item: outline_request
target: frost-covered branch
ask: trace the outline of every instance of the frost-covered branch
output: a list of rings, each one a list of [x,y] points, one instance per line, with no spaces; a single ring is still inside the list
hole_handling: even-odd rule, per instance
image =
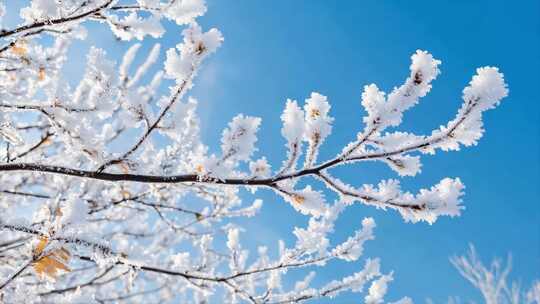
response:
[[[431,85],[425,85],[420,75],[436,75],[438,62],[426,53],[419,52],[413,56],[412,75],[404,86],[389,95],[388,100],[374,86],[368,86],[363,96],[364,103],[368,112],[366,131],[359,133],[359,140],[350,144],[335,158],[317,165],[311,159],[315,157],[319,142],[325,137],[331,118],[324,118],[317,124],[306,119],[305,126],[298,126],[298,119],[290,123],[286,121],[284,127],[289,144],[289,159],[278,173],[272,177],[266,177],[269,173],[252,177],[242,177],[243,173],[222,175],[221,171],[228,172],[236,166],[239,161],[248,159],[252,152],[257,122],[253,129],[250,125],[249,118],[240,116],[234,122],[238,124],[247,123],[246,126],[231,125],[232,128],[238,128],[238,135],[226,135],[234,138],[224,138],[224,154],[222,160],[213,155],[199,163],[191,164],[195,172],[190,174],[170,175],[119,174],[102,172],[107,166],[126,161],[128,157],[140,147],[177,99],[187,80],[183,80],[164,109],[155,121],[143,134],[133,147],[119,157],[107,162],[96,171],[82,170],[57,166],[29,164],[25,163],[0,165],[2,171],[22,170],[54,173],[110,181],[134,181],[146,183],[201,183],[253,186],[265,186],[273,188],[283,188],[283,184],[304,176],[313,175],[321,177],[331,188],[342,194],[346,193],[351,197],[362,197],[357,194],[351,195],[352,191],[345,191],[343,183],[330,177],[325,171],[339,165],[368,160],[379,160],[386,163],[401,175],[415,175],[420,169],[419,156],[410,156],[412,152],[433,153],[438,149],[447,150],[459,149],[460,144],[467,146],[475,143],[482,134],[481,115],[483,111],[493,108],[507,93],[502,76],[495,68],[482,68],[464,91],[464,102],[455,119],[449,122],[447,126],[435,131],[429,136],[419,136],[401,132],[387,133],[379,133],[388,125],[399,124],[402,116],[394,114],[410,107],[404,104],[417,102],[410,96],[425,94]],[[308,147],[307,168],[290,171],[299,155],[299,135],[305,129],[320,135],[308,135],[307,140],[312,142]],[[306,104],[309,119],[318,115],[326,117],[329,109],[327,100],[316,93]],[[438,207],[435,203],[407,202],[407,206],[418,211],[429,209],[435,219]],[[437,205],[447,211],[441,211],[454,216],[459,213],[458,200],[454,199],[453,207],[443,202]],[[444,180],[441,184],[450,187],[439,191],[461,191],[462,184],[457,179],[452,182]],[[286,114],[292,111],[301,111],[294,102],[289,101],[283,118],[299,116],[295,114]],[[413,70],[418,64],[427,60],[428,68]],[[391,206],[405,205],[397,203],[389,203],[388,199],[395,199],[393,196],[382,199]],[[265,161],[259,170],[269,172]],[[245,140],[252,136],[251,142],[244,147]],[[405,201],[409,201],[412,197],[405,192]],[[299,129],[298,134],[291,133],[294,128]],[[397,101],[401,95],[401,104]]]
[[[378,258],[368,258],[356,272],[320,285],[314,284],[315,270],[335,260],[354,262],[362,257],[364,242],[373,239],[374,220],[364,218],[359,229],[341,244],[331,245],[335,221],[348,206],[356,202],[382,209],[397,211],[405,221],[434,223],[439,217],[460,215],[464,186],[459,178],[447,178],[415,194],[402,189],[397,178],[360,186],[338,177],[336,167],[377,160],[402,176],[414,176],[421,170],[420,156],[475,145],[483,134],[482,114],[498,105],[508,92],[502,73],[493,67],[479,68],[463,92],[463,102],[454,119],[424,136],[394,130],[401,124],[405,113],[430,91],[442,63],[425,50],[414,53],[406,80],[387,95],[373,84],[364,87],[361,104],[366,115],[350,143],[334,151],[336,156],[322,160],[319,153],[332,131],[331,98],[313,91],[303,104],[288,98],[281,119],[286,151],[281,165],[269,164],[270,151],[257,151],[258,133],[262,119],[238,113],[223,130],[219,149],[211,149],[201,140],[196,98],[188,95],[206,61],[225,41],[218,29],[204,30],[196,20],[207,11],[203,0],[32,0],[19,13],[22,23],[0,32],[0,229],[0,276],[3,282],[0,300],[47,302],[125,302],[155,300],[162,302],[207,302],[217,297],[224,302],[289,303],[336,296],[344,291],[363,292],[365,303],[382,303],[393,273],[382,273]],[[255,251],[239,239],[245,232],[236,219],[256,216],[262,207],[262,200],[249,198],[244,189],[256,196],[258,190],[270,190],[310,219],[306,227],[295,227],[293,245],[276,239],[277,248],[258,247]],[[103,25],[130,48],[120,56],[95,47],[89,48],[79,77],[65,76],[65,68],[81,59],[68,57],[71,46],[86,39],[89,21]],[[165,60],[160,62],[163,45],[155,42],[143,55],[143,44],[129,41],[163,37],[166,23],[182,28],[178,44],[164,52]],[[281,281],[290,269],[306,270],[307,275],[290,289]],[[17,13],[0,2],[0,16]],[[336,201],[329,202],[325,189],[338,195]],[[394,303],[411,303],[407,297]],[[311,176],[318,182],[305,185]]]
[[[494,259],[488,268],[483,264],[475,250],[474,246],[470,245],[469,254],[462,256],[456,256],[451,258],[452,263],[463,277],[469,281],[472,285],[480,291],[486,304],[513,304],[526,303],[531,304],[540,303],[540,281],[534,281],[529,291],[523,290],[518,282],[510,282],[509,277],[511,270],[511,256],[507,258],[506,264],[499,259]]]

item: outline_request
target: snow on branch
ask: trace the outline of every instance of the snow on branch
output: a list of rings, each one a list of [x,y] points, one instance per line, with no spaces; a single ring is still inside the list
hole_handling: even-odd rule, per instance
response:
[[[488,266],[484,265],[477,253],[474,246],[471,244],[467,255],[459,256],[455,256],[450,259],[451,262],[463,277],[469,281],[481,293],[486,304],[503,304],[507,303],[514,304],[525,303],[529,304],[540,303],[540,281],[534,281],[529,291],[523,290],[518,282],[511,282],[509,277],[512,267],[512,260],[509,254],[506,263],[500,259],[496,258]]]
[[[463,93],[463,103],[454,118],[425,136],[397,130],[406,112],[430,92],[442,62],[426,51],[415,51],[404,83],[386,93],[374,84],[365,86],[360,100],[365,114],[347,145],[335,149],[336,156],[321,160],[320,152],[333,130],[332,98],[316,92],[308,93],[303,103],[287,98],[281,118],[285,149],[281,164],[270,164],[271,152],[257,149],[262,119],[244,114],[235,115],[223,129],[219,149],[212,149],[200,139],[201,123],[197,113],[199,102],[189,94],[205,61],[225,42],[218,28],[204,29],[196,22],[207,10],[204,0],[31,0],[19,13],[22,23],[13,28],[0,31],[0,228],[0,298],[23,302],[122,302],[156,300],[163,302],[207,302],[217,299],[229,303],[290,303],[335,296],[346,291],[362,293],[365,303],[382,303],[394,272],[383,273],[379,258],[367,258],[353,273],[316,285],[316,270],[335,260],[355,262],[361,259],[366,242],[374,239],[375,220],[367,218],[358,223],[359,229],[338,244],[332,241],[335,223],[347,207],[355,203],[398,212],[405,221],[435,223],[440,216],[460,216],[465,187],[459,178],[444,178],[414,194],[402,189],[398,178],[358,186],[355,180],[344,182],[333,168],[377,160],[402,176],[414,176],[422,171],[421,156],[476,145],[484,132],[482,113],[496,107],[509,92],[502,73],[496,67],[480,67]],[[246,239],[267,237],[242,226],[239,219],[255,216],[264,209],[262,199],[255,198],[246,203],[244,191],[269,190],[309,219],[306,226],[293,228],[292,235],[297,239],[291,245],[277,239],[275,248],[254,247]],[[121,56],[95,46],[74,58],[68,57],[72,46],[87,38],[88,22],[101,24],[123,43],[135,40]],[[506,270],[484,268],[473,259],[454,259],[464,276],[483,289],[506,290],[503,283],[492,286],[491,271],[501,283],[506,277]],[[164,51],[165,40],[143,47],[147,37],[161,38],[168,25],[181,28],[178,44]],[[64,74],[66,66],[79,63],[83,58],[80,80]],[[293,269],[303,270],[307,274],[303,279],[288,285],[288,271]],[[0,5],[0,16],[17,13],[8,5]],[[539,283],[525,297],[538,300]],[[393,303],[413,303],[407,296]],[[329,201],[333,191],[338,199]]]

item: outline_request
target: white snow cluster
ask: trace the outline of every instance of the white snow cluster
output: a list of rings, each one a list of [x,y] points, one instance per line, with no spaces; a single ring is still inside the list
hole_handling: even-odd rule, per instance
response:
[[[414,195],[409,192],[402,192],[399,181],[393,179],[380,182],[376,189],[371,185],[364,185],[363,189],[357,195],[367,197],[366,203],[371,204],[384,209],[388,208],[398,210],[405,220],[413,222],[424,221],[433,224],[439,216],[458,216],[464,207],[460,205],[464,187],[459,178],[453,179],[449,178],[445,178],[436,185],[428,189],[421,189],[418,194]]]
[[[281,115],[281,119],[283,123],[283,126],[281,130],[282,135],[285,137],[289,145],[297,143],[303,139],[305,126],[304,119],[304,113],[302,109],[298,106],[296,101],[288,99],[283,114]]]
[[[70,24],[76,24],[84,20],[84,18],[73,18],[77,16],[84,16],[93,11],[101,11],[101,20],[108,25],[113,33],[121,40],[128,40],[135,39],[142,40],[148,35],[158,39],[166,32],[161,20],[165,18],[173,21],[179,25],[194,23],[196,19],[206,13],[206,4],[204,0],[176,0],[172,1],[152,0],[136,0],[138,6],[130,5],[125,7],[116,1],[98,1],[76,0],[65,1],[57,0],[31,0],[30,5],[20,10],[20,15],[27,23],[40,22],[68,18],[74,19]]]
[[[196,24],[191,24],[191,26],[183,31],[184,41],[176,46],[176,50],[171,48],[166,53],[165,70],[168,77],[175,79],[179,82],[186,81],[189,75],[193,74],[193,70],[205,57],[214,52],[221,45],[223,38],[220,32],[215,28],[203,33],[201,27]]]
[[[452,150],[459,150],[460,145],[469,146],[476,145],[484,133],[482,115],[484,111],[495,108],[499,104],[502,99],[508,95],[508,91],[503,74],[499,72],[497,68],[491,67],[477,68],[477,73],[472,79],[468,86],[463,90],[463,97],[464,103],[457,113],[456,117],[445,126],[441,126],[440,130],[435,130],[432,135],[433,138],[440,138],[447,134],[451,134],[451,136],[447,136],[435,146],[445,151]]]
[[[323,193],[320,191],[313,190],[311,186],[307,185],[304,189],[300,190],[291,190],[291,193],[284,196],[284,197],[295,209],[303,214],[310,215],[318,217],[324,214],[327,208],[324,197]]]
[[[56,0],[32,0],[29,7],[26,7],[20,10],[20,15],[25,21],[30,22],[47,19],[51,19],[55,18],[59,16],[59,10]]]
[[[364,119],[367,128],[377,128],[381,130],[389,126],[397,126],[402,122],[403,112],[417,104],[419,98],[424,96],[431,90],[431,83],[437,76],[440,72],[438,66],[441,62],[425,51],[418,50],[411,58],[412,62],[410,69],[411,73],[403,85],[395,89],[386,97],[384,92],[380,91],[375,84],[365,86],[362,95],[362,103],[368,114]]]
[[[223,131],[221,142],[221,148],[224,156],[228,159],[240,161],[248,161],[255,150],[256,150],[255,145],[257,138],[256,133],[261,122],[261,118],[245,116],[240,114],[233,118],[233,120],[229,123],[229,127]]]

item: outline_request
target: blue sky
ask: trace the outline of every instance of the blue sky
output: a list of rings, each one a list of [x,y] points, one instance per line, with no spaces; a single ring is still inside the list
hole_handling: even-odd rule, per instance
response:
[[[205,28],[218,27],[225,35],[225,44],[205,64],[191,94],[199,99],[204,139],[213,149],[218,149],[221,130],[238,113],[262,117],[263,124],[259,133],[258,156],[265,156],[277,168],[285,155],[284,141],[280,135],[280,115],[287,97],[303,101],[313,90],[327,95],[332,103],[331,115],[335,117],[334,131],[322,148],[320,159],[332,157],[363,128],[360,97],[363,86],[372,82],[388,92],[407,78],[411,55],[417,49],[426,49],[443,62],[442,73],[434,83],[432,91],[418,106],[407,112],[400,130],[426,134],[452,118],[461,103],[461,92],[479,66],[499,66],[509,84],[510,94],[498,109],[485,114],[486,133],[479,145],[459,152],[443,153],[423,158],[423,169],[421,175],[401,179],[405,188],[412,191],[435,184],[444,177],[460,177],[467,187],[464,202],[467,209],[460,218],[441,218],[433,225],[404,223],[399,215],[359,205],[349,208],[338,222],[334,242],[342,241],[360,226],[361,219],[370,215],[377,221],[376,240],[366,244],[365,257],[381,257],[384,271],[394,270],[394,278],[387,300],[396,300],[406,294],[419,303],[429,296],[438,304],[451,296],[479,300],[477,293],[448,262],[448,256],[465,252],[469,243],[474,243],[485,261],[511,252],[514,259],[513,278],[520,278],[526,286],[540,274],[540,97],[538,92],[540,63],[540,1],[476,1],[371,1],[299,1],[282,0],[264,1],[240,0],[232,1],[208,0],[209,11],[200,21]],[[241,235],[253,246],[265,244],[273,247],[278,237],[293,243],[292,227],[306,224],[307,219],[270,192],[259,192],[265,203],[261,215],[241,222],[249,229]],[[363,164],[333,171],[350,184],[376,183],[382,178],[396,178],[395,174],[382,164]],[[89,37],[89,43],[104,47],[116,59],[130,44],[116,42],[108,30],[101,26]],[[316,284],[360,270],[361,263],[332,263],[318,273]],[[169,31],[161,42],[166,50],[180,41],[180,30],[169,23]],[[360,303],[362,298],[355,294],[348,294],[338,299],[337,303]],[[80,75],[80,70],[70,67],[69,74]],[[150,48],[154,40],[149,38],[143,48]],[[83,48],[77,46],[72,53],[80,52]]]

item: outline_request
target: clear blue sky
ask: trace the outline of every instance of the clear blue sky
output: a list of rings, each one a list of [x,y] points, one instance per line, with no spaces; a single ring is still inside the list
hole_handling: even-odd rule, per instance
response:
[[[528,286],[533,278],[540,278],[540,90],[540,1],[338,1],[311,0],[307,1],[274,0],[270,1],[237,0],[233,1],[208,0],[209,12],[200,20],[204,27],[217,26],[226,37],[223,47],[205,63],[192,94],[199,99],[205,141],[214,149],[218,149],[221,130],[238,112],[264,118],[259,137],[259,156],[265,155],[277,168],[285,155],[284,142],[280,135],[280,115],[287,97],[303,101],[313,90],[327,95],[332,103],[332,114],[335,118],[334,131],[322,148],[320,159],[332,157],[362,129],[363,111],[359,103],[363,85],[375,83],[386,92],[400,84],[408,74],[409,57],[417,49],[426,49],[443,62],[441,76],[436,80],[432,91],[419,105],[407,113],[401,130],[426,134],[452,118],[461,102],[461,91],[479,66],[497,65],[504,73],[511,92],[498,109],[485,114],[486,133],[478,146],[455,152],[423,157],[423,172],[416,177],[402,178],[402,184],[412,191],[435,184],[444,177],[460,177],[467,187],[464,202],[467,209],[460,218],[441,218],[433,225],[404,223],[399,215],[359,205],[349,208],[338,222],[334,242],[342,241],[358,228],[363,217],[372,216],[377,221],[376,240],[366,244],[365,257],[381,257],[384,271],[394,270],[395,280],[386,299],[395,300],[406,294],[421,304],[429,296],[438,304],[451,296],[479,300],[477,292],[461,278],[448,261],[449,256],[463,253],[472,242],[486,261],[511,252],[514,259],[514,276]],[[241,235],[253,246],[265,244],[273,247],[278,237],[293,243],[292,227],[306,224],[307,219],[270,192],[259,192],[265,202],[261,215],[242,222],[250,229]],[[377,164],[364,164],[337,171],[350,184],[376,183],[382,178],[397,177],[386,166]],[[115,41],[104,27],[91,27],[98,29],[88,42],[107,48],[114,59],[130,45]],[[318,273],[316,284],[349,274],[362,267],[361,263],[332,263]],[[165,50],[180,41],[179,30],[170,25],[163,41]],[[362,298],[355,294],[347,294],[333,303],[360,303]],[[70,68],[69,74],[80,75],[80,70]],[[151,38],[144,47],[149,49]]]

